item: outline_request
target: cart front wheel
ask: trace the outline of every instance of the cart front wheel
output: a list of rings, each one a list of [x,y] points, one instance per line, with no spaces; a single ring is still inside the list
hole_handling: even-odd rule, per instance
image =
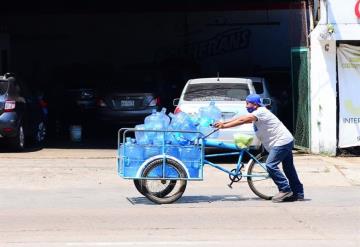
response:
[[[184,192],[186,188],[187,183],[186,178],[186,172],[182,166],[176,161],[172,159],[165,159],[160,158],[151,162],[144,168],[142,176],[149,179],[143,179],[140,183],[141,190],[146,197],[150,200],[155,203],[162,204],[168,204],[174,202],[180,198]]]

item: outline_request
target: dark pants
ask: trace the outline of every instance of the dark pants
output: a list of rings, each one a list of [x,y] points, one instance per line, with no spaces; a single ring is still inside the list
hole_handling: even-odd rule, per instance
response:
[[[276,146],[272,148],[266,161],[266,166],[269,173],[272,179],[273,179],[279,190],[279,191],[286,192],[292,191],[295,195],[300,196],[304,196],[303,186],[298,177],[295,167],[294,167],[292,150],[293,146],[293,142],[289,142],[291,143],[281,146]],[[283,170],[285,174],[285,176],[281,171],[278,166],[281,161],[282,163]]]

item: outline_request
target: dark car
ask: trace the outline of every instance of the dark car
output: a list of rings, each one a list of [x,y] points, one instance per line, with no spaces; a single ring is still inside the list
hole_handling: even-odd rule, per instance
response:
[[[62,102],[62,105],[65,106],[66,112],[65,116],[67,120],[63,122],[69,125],[76,124],[87,125],[93,121],[93,115],[96,105],[96,97],[95,99],[96,94],[94,88],[88,88],[82,87],[84,88],[71,88],[66,90],[65,93],[66,102]]]
[[[71,107],[80,109],[78,110],[80,111],[84,111],[91,110],[95,108],[96,101],[95,96],[95,90],[92,88],[71,88],[66,90],[66,96],[67,100],[71,106]]]
[[[99,92],[99,96],[97,100],[97,105],[96,114],[97,120],[103,123],[122,125],[133,125],[143,123],[145,117],[151,114],[153,109],[159,110],[160,106],[160,99],[158,95],[153,89],[149,88],[131,88],[111,88],[102,92]]]
[[[3,139],[12,149],[20,151],[24,149],[26,143],[30,140],[40,143],[44,141],[46,134],[45,113],[42,105],[38,98],[32,95],[26,85],[14,75],[8,73],[3,76],[0,76],[0,140]]]

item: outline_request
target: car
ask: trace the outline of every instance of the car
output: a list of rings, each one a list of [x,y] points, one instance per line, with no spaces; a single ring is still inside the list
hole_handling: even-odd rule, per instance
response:
[[[4,76],[0,76],[0,138],[10,147],[15,150],[20,151],[24,150],[26,144],[31,140],[37,143],[43,143],[46,135],[46,117],[44,109],[44,102],[32,94],[26,84],[20,79],[13,74],[7,72]]]
[[[184,112],[196,118],[200,107],[208,106],[211,102],[215,102],[215,106],[219,108],[221,112],[221,121],[226,121],[235,117],[238,116],[247,114],[245,98],[250,94],[256,93],[256,91],[252,80],[247,78],[201,78],[189,80],[184,87],[179,99],[174,99],[174,106],[176,104],[175,113]],[[251,146],[255,149],[260,149],[261,145],[260,141],[256,138],[252,124],[245,124],[243,125],[225,129],[220,129],[216,139],[225,143],[234,143],[234,134],[240,133],[253,136],[253,140]],[[266,103],[269,104],[269,99],[265,99]],[[208,139],[212,139],[210,135]]]
[[[150,84],[148,87],[137,87],[135,83],[131,83],[125,87],[111,87],[106,90],[99,90],[95,110],[96,118],[100,123],[120,126],[121,125],[128,127],[133,127],[138,124],[144,123],[145,117],[151,114],[154,109],[159,110],[161,106],[160,98],[156,90],[152,89]],[[132,84],[135,87],[131,87]]]
[[[94,87],[88,86],[85,84],[83,85],[71,83],[70,85],[62,85],[60,86],[55,84],[45,93],[45,98],[48,103],[49,112],[48,123],[48,132],[50,138],[56,137],[57,138],[68,134],[70,126],[75,125],[79,125],[86,126],[91,125],[94,118],[94,112],[96,105],[96,91]]]
[[[94,88],[86,87],[77,87],[79,88],[71,87],[73,88],[66,89],[64,94],[67,100],[63,103],[64,107],[65,105],[66,113],[62,114],[66,117],[66,120],[62,123],[66,125],[65,128],[68,129],[71,125],[78,124],[86,126],[92,123],[93,118],[96,105],[96,91]]]
[[[82,112],[90,111],[94,109],[96,104],[96,93],[94,88],[81,87],[79,88],[71,88],[67,89],[65,93],[66,97],[68,100],[70,107],[77,109]]]

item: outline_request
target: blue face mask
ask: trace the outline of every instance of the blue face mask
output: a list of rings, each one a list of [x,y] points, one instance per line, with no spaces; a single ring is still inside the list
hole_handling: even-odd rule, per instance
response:
[[[251,113],[256,110],[255,108],[251,107],[246,107],[246,108],[249,114],[250,113]]]

